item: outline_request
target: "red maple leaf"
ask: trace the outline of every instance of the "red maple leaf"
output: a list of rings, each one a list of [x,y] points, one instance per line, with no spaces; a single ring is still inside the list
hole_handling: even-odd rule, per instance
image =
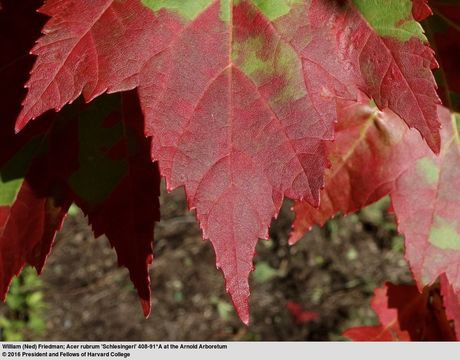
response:
[[[393,209],[397,219],[399,231],[405,236],[406,257],[409,263],[415,278],[421,289],[425,285],[432,284],[438,277],[444,273],[456,292],[460,293],[460,280],[458,276],[458,269],[460,262],[460,226],[458,216],[460,209],[460,202],[455,189],[460,189],[460,176],[459,171],[460,165],[459,136],[457,128],[458,115],[451,114],[449,110],[440,107],[440,115],[443,122],[442,136],[443,146],[438,157],[428,151],[423,157],[401,174],[391,195]]]
[[[0,14],[0,47],[7,51],[0,53],[0,72],[3,80],[0,84],[0,100],[2,111],[0,138],[4,145],[0,150],[0,169],[2,189],[0,200],[0,297],[4,299],[12,277],[18,274],[26,264],[32,265],[40,272],[50,251],[56,232],[60,227],[71,203],[76,202],[87,215],[96,235],[106,234],[117,251],[120,265],[129,267],[131,277],[140,295],[146,316],[150,311],[150,293],[148,273],[148,264],[152,260],[153,221],[159,220],[159,175],[156,165],[150,162],[150,142],[143,137],[142,116],[135,93],[127,93],[120,97],[102,98],[88,107],[77,104],[59,114],[45,114],[18,135],[14,134],[14,124],[25,92],[21,84],[26,81],[34,59],[27,54],[45,19],[35,11],[41,1],[20,2],[6,1]],[[111,173],[109,169],[122,170]],[[17,35],[12,39],[11,31]]]
[[[26,2],[3,2],[0,14],[0,72],[2,79],[0,83],[0,95],[2,111],[2,120],[0,124],[0,141],[3,145],[0,152],[1,183],[6,185],[21,177],[27,169],[29,157],[33,156],[34,144],[27,145],[49,128],[53,116],[43,116],[40,123],[36,123],[18,136],[14,134],[14,121],[20,109],[21,100],[25,94],[22,84],[26,81],[34,60],[32,56],[27,56],[28,50],[39,35],[39,31],[45,22],[45,18],[34,11],[42,1],[30,1]],[[59,229],[65,214],[66,204],[58,204],[51,198],[41,196],[32,189],[29,182],[18,179],[19,183],[11,188],[2,188],[0,212],[0,297],[4,299],[12,277],[18,274],[26,263],[33,266],[40,272],[48,255],[55,232]],[[12,197],[16,198],[13,204],[7,200]],[[11,33],[17,35],[12,38]]]
[[[401,12],[397,23],[390,22],[382,27],[375,23],[363,2],[308,1],[291,4],[287,13],[276,14],[248,0],[238,2],[212,1],[196,10],[133,0],[124,1],[102,0],[84,2],[49,0],[39,11],[51,17],[33,51],[38,57],[27,86],[29,91],[17,123],[18,129],[48,109],[58,110],[82,94],[88,102],[104,92],[124,91],[137,87],[145,119],[145,134],[152,137],[152,160],[158,160],[169,190],[184,185],[190,207],[195,209],[205,238],[210,239],[216,251],[217,264],[224,272],[228,290],[243,322],[247,322],[249,288],[247,277],[253,266],[251,261],[258,238],[266,238],[269,224],[278,211],[284,196],[305,200],[317,206],[325,164],[324,141],[332,139],[337,99],[357,100],[362,92],[375,99],[378,106],[390,108],[423,134],[434,151],[439,148],[435,85],[430,69],[436,66],[432,52],[424,43],[424,36],[413,20],[410,3]]]
[[[460,248],[458,244],[460,237],[460,226],[456,215],[460,210],[459,202],[453,190],[460,187],[458,170],[460,165],[459,136],[457,127],[458,115],[452,114],[447,109],[440,107],[439,112],[444,125],[441,133],[443,146],[438,156],[422,146],[419,138],[407,136],[411,133],[406,129],[402,132],[392,132],[394,139],[405,139],[400,142],[385,141],[390,137],[381,135],[391,132],[369,133],[369,127],[364,131],[360,128],[347,127],[343,121],[344,131],[337,131],[337,142],[331,146],[331,157],[333,165],[328,175],[323,197],[324,201],[318,210],[303,202],[295,204],[296,218],[291,236],[291,242],[295,242],[314,224],[322,224],[339,211],[346,213],[355,211],[379,199],[390,192],[392,201],[392,209],[396,216],[399,230],[405,237],[405,255],[420,289],[432,284],[442,275],[446,286],[453,287],[449,290],[450,304],[454,304],[460,293],[460,284],[457,271],[460,261]],[[394,130],[397,122],[391,122]],[[354,140],[359,146],[352,146]],[[365,121],[360,124],[365,128]]]
[[[343,335],[351,340],[360,341],[452,341],[456,340],[455,333],[446,316],[442,298],[438,286],[430,287],[425,288],[421,294],[416,286],[406,285],[395,285],[388,283],[383,287],[375,290],[371,305],[378,316],[381,323],[379,326],[361,327],[352,328],[345,331]]]
[[[380,199],[391,192],[397,179],[403,171],[410,167],[413,161],[425,155],[427,151],[418,134],[414,130],[409,130],[402,120],[389,110],[381,112],[373,106],[362,104],[352,104],[343,106],[339,121],[336,127],[336,141],[328,145],[329,158],[333,166],[326,171],[326,185],[321,194],[321,202],[320,207],[316,208],[304,201],[297,202],[294,206],[296,217],[292,227],[290,243],[294,245],[314,224],[323,225],[338,213],[347,214],[354,212]]]

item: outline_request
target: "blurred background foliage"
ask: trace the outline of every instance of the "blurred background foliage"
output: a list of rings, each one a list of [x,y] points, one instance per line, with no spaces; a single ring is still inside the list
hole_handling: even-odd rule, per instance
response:
[[[15,278],[12,282],[6,302],[2,307],[0,318],[0,332],[1,340],[6,341],[20,341],[32,338],[39,338],[44,332],[46,328],[45,321],[45,314],[46,306],[43,299],[42,282],[33,268],[26,267],[19,277]]]
[[[355,214],[344,216],[339,215],[327,223],[323,228],[315,227],[295,246],[288,246],[288,237],[293,218],[290,202],[285,203],[279,216],[272,224],[269,240],[259,242],[256,251],[255,270],[251,275],[251,323],[247,328],[238,319],[227,295],[221,273],[215,270],[215,256],[209,242],[203,240],[193,214],[186,209],[183,191],[168,194],[163,189],[161,197],[162,219],[156,226],[154,247],[155,259],[151,270],[153,309],[150,319],[144,319],[134,290],[126,270],[118,267],[115,254],[104,237],[95,239],[87,222],[80,210],[74,205],[56,242],[42,276],[38,277],[33,269],[26,268],[20,277],[14,280],[6,304],[0,304],[0,327],[2,340],[115,340],[327,340],[343,340],[341,333],[349,327],[378,324],[370,305],[373,290],[387,281],[406,283],[412,280],[403,255],[403,239],[397,233],[393,216],[388,211],[389,199],[385,198]],[[300,323],[288,308],[288,303],[296,303],[302,311],[318,313],[319,318]]]

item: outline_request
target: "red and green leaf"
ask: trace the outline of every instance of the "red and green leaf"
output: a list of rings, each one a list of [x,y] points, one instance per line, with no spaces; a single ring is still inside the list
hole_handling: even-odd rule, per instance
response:
[[[205,238],[210,239],[215,248],[217,264],[224,272],[228,290],[243,322],[248,322],[249,273],[253,268],[252,259],[258,238],[267,238],[270,221],[277,214],[284,196],[318,205],[326,164],[325,141],[332,139],[338,99],[356,101],[363,93],[373,98],[379,107],[392,109],[411,126],[417,128],[435,152],[439,149],[436,87],[431,72],[436,63],[419,24],[413,19],[411,0],[373,1],[328,1],[324,0],[280,2],[254,0],[186,1],[178,6],[177,1],[101,0],[83,2],[49,0],[39,11],[51,17],[33,51],[38,58],[27,86],[29,90],[17,122],[18,130],[48,109],[58,110],[82,94],[88,102],[104,92],[124,91],[137,87],[145,120],[145,133],[152,138],[152,159],[158,161],[169,190],[184,185],[190,208],[195,209]]]
[[[406,257],[410,265],[415,278],[420,287],[434,282],[443,272],[456,293],[460,292],[460,279],[458,275],[458,269],[460,262],[460,227],[458,214],[460,210],[460,199],[457,191],[460,187],[460,148],[459,136],[457,127],[458,115],[452,114],[446,108],[440,108],[440,114],[443,121],[442,135],[443,145],[440,155],[436,156],[429,152],[415,163],[400,176],[391,195],[393,208],[397,218],[399,231],[405,236]]]

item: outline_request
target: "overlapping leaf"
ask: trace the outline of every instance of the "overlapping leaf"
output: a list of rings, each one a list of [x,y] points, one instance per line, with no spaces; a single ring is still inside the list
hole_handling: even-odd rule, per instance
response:
[[[140,296],[145,315],[150,314],[150,284],[148,266],[153,261],[152,245],[155,221],[160,221],[159,205],[160,179],[157,164],[152,164],[150,158],[150,142],[143,137],[142,124],[142,115],[135,93],[125,93],[122,97],[116,96],[98,101],[80,116],[79,129],[79,168],[67,178],[74,200],[88,216],[89,221],[96,236],[105,234],[117,252],[119,265],[128,267],[131,278]]]
[[[33,61],[28,51],[45,19],[35,12],[39,1],[26,2],[6,1],[0,14],[0,47],[9,50],[1,53],[0,72],[5,81],[0,83],[1,124],[0,178],[0,296],[4,298],[12,277],[20,272],[25,264],[33,265],[40,272],[49,252],[56,232],[59,228],[70,204],[75,201],[88,216],[96,235],[106,234],[117,251],[120,265],[129,267],[131,277],[139,293],[146,316],[150,310],[150,294],[148,274],[148,265],[152,257],[152,243],[154,221],[159,219],[158,207],[159,175],[156,166],[150,160],[150,142],[144,139],[142,128],[142,116],[135,93],[102,98],[88,107],[78,103],[56,115],[46,114],[18,135],[14,135],[14,121],[20,110],[21,99],[25,94],[22,85],[26,80]],[[17,35],[13,39],[10,35],[11,30]]]
[[[412,0],[413,4],[412,13],[415,20],[420,21],[424,20],[428,17],[432,15],[432,10],[428,4],[428,0]]]
[[[296,216],[291,233],[290,244],[296,243],[314,224],[322,225],[338,213],[347,214],[358,210],[378,200],[392,191],[395,182],[402,172],[412,165],[414,160],[425,155],[427,150],[416,132],[407,128],[403,121],[390,111],[381,112],[369,105],[353,105],[343,106],[339,122],[336,128],[336,141],[328,145],[329,156],[332,166],[326,173],[326,185],[321,194],[321,204],[319,208],[315,208],[303,201],[295,203],[294,208]]]
[[[131,278],[138,291],[146,316],[150,311],[150,293],[148,265],[152,260],[152,246],[154,221],[159,220],[159,176],[156,166],[150,161],[149,150],[150,146],[139,130],[139,110],[136,101],[133,106],[125,103],[132,101],[127,93],[123,105],[124,113],[120,112],[120,96],[102,98],[90,106],[82,108],[80,104],[64,110],[46,132],[37,136],[31,143],[36,145],[29,159],[22,155],[28,148],[20,151],[21,158],[14,158],[12,163],[7,163],[1,168],[3,201],[8,214],[0,239],[0,265],[1,293],[3,298],[12,276],[18,273],[26,262],[34,266],[40,271],[49,252],[55,235],[71,203],[76,202],[88,216],[96,236],[106,234],[117,252],[119,263],[129,269]],[[26,161],[22,173],[17,171],[18,160]],[[80,141],[83,136],[85,141]]]
[[[429,152],[400,176],[391,195],[393,208],[398,220],[398,229],[406,237],[406,255],[416,280],[421,287],[432,283],[444,273],[456,293],[460,292],[460,280],[458,270],[460,263],[460,226],[459,222],[460,204],[459,192],[460,186],[460,157],[459,136],[457,127],[458,115],[452,115],[446,108],[440,108],[440,114],[445,123],[442,132],[443,146],[440,155],[436,156]]]
[[[385,287],[374,289],[374,295],[371,302],[371,306],[379,318],[381,325],[373,326],[358,327],[347,329],[342,335],[354,341],[406,341],[410,340],[410,336],[408,332],[401,329],[398,319],[398,310],[389,307],[388,302],[388,289],[385,285]]]
[[[396,187],[392,193],[393,205],[399,224],[399,229],[406,237],[406,256],[420,288],[433,283],[439,276],[445,273],[443,289],[450,287],[448,309],[453,308],[452,314],[458,313],[459,281],[457,268],[459,264],[457,243],[459,231],[458,222],[459,207],[456,195],[459,184],[458,164],[459,156],[457,120],[451,118],[448,110],[439,108],[444,125],[442,133],[443,147],[440,155],[436,156],[418,145],[409,146],[398,154],[394,163],[400,159],[407,165],[412,163],[406,158],[415,147],[419,149],[417,157],[423,157],[406,171],[397,171],[398,182],[387,183],[388,189]],[[460,58],[456,52],[458,38],[459,8],[456,2],[432,1],[435,16],[424,24],[432,41],[438,52],[442,66],[439,75],[443,88],[443,99],[453,109],[458,108],[458,62]],[[369,202],[354,206],[353,202],[361,196],[367,197],[366,187],[375,175],[361,178],[364,184],[357,179],[350,181],[359,191],[348,199],[343,193],[343,185],[336,181],[335,186],[330,186],[337,195],[316,210],[303,203],[297,204],[295,208],[297,215],[291,241],[297,240],[314,223],[322,224],[338,210],[345,212],[357,210],[378,198],[369,197]],[[414,16],[422,20],[430,11],[425,1],[415,1]],[[326,199],[330,199],[326,185]],[[344,149],[341,154],[347,154]],[[379,183],[371,181],[373,185]]]
[[[52,17],[32,53],[39,55],[28,84],[29,92],[17,124],[18,129],[48,109],[59,109],[82,94],[88,101],[107,91],[112,92],[138,88],[145,119],[145,133],[152,138],[152,159],[158,160],[169,189],[185,186],[190,207],[195,208],[204,236],[212,241],[216,251],[217,265],[223,270],[229,291],[243,321],[248,322],[248,277],[257,238],[266,238],[270,221],[278,212],[283,196],[306,200],[313,205],[317,204],[325,165],[324,141],[332,139],[337,98],[356,100],[362,92],[373,98],[380,107],[389,107],[423,135],[434,150],[439,149],[438,122],[436,112],[438,100],[430,69],[436,65],[432,51],[425,45],[421,27],[412,18],[412,1],[362,1],[295,1],[221,0],[185,1],[179,5],[176,1],[98,0],[87,2],[49,0],[40,11]],[[383,12],[390,15],[378,18]]]
[[[386,175],[383,183],[386,190],[382,193],[376,192],[374,197],[368,195],[367,188],[378,189],[381,182],[376,176],[391,170],[388,164],[378,162],[386,158],[381,154],[389,154],[384,151],[376,151],[378,161],[369,157],[350,158],[348,163],[353,165],[336,179],[329,175],[335,173],[335,169],[343,169],[342,161],[334,162],[334,150],[331,151],[333,166],[328,174],[324,197],[326,201],[319,209],[315,209],[304,203],[299,203],[295,207],[297,217],[291,239],[295,241],[307,231],[310,226],[316,223],[322,224],[338,210],[345,212],[354,211],[380,198],[382,194],[390,192],[394,211],[397,217],[399,230],[405,237],[406,257],[420,289],[432,284],[441,276],[441,288],[448,318],[455,321],[457,328],[459,320],[459,288],[458,267],[460,262],[458,241],[459,235],[458,215],[460,208],[456,189],[460,187],[458,170],[460,165],[459,138],[457,126],[459,115],[452,115],[447,109],[439,107],[440,117],[443,121],[442,139],[443,145],[440,155],[436,156],[420,144],[420,140],[414,137],[412,143],[405,143],[398,153],[396,144],[386,143],[393,152],[394,157],[390,163],[395,164],[401,161],[402,166],[390,176]],[[350,337],[357,339],[386,338],[391,334],[384,327],[362,332],[360,328]],[[342,156],[344,151],[339,151],[344,138],[338,130],[337,148],[336,152]],[[377,165],[376,172],[372,166],[369,174],[363,173],[363,168],[370,163]],[[358,154],[369,154],[356,147],[344,145],[343,149],[356,149]],[[355,189],[356,193],[350,195],[343,189]],[[382,141],[386,138],[380,133],[375,138]],[[354,140],[360,139],[355,133],[366,134],[355,130]],[[354,201],[366,200],[354,206]],[[414,156],[411,160],[408,156]]]
[[[449,283],[445,275],[440,277],[440,288],[443,301],[447,318],[449,321],[453,322],[453,326],[458,339],[460,336],[460,299],[457,293],[453,289]]]
[[[127,266],[143,303],[144,311],[147,316],[150,311],[150,292],[148,276],[148,265],[151,261],[152,253],[151,245],[154,221],[159,220],[158,207],[159,177],[155,167],[150,161],[148,141],[139,142],[139,133],[129,126],[129,121],[122,123],[116,107],[118,102],[112,98],[99,101],[88,109],[82,112],[79,118],[70,120],[59,118],[60,126],[54,125],[41,141],[47,144],[38,151],[44,153],[35,157],[26,174],[26,179],[14,201],[8,223],[0,240],[2,247],[2,278],[7,286],[11,276],[10,271],[21,267],[11,265],[23,252],[30,251],[41,260],[40,269],[48,252],[58,224],[46,222],[56,218],[61,220],[71,202],[76,202],[89,217],[90,222],[96,235],[106,234],[117,251],[120,265]],[[8,187],[19,180],[6,178],[4,185]],[[77,135],[84,135],[86,139],[83,147],[78,142]],[[58,209],[50,208],[56,201],[64,204]],[[91,142],[89,133],[97,136],[97,142]],[[2,175],[8,174],[7,167],[2,169]],[[34,238],[33,234],[41,235],[40,228],[45,235]],[[40,253],[36,253],[35,242],[39,247]],[[129,118],[133,119],[134,113],[130,111]],[[30,183],[33,189],[23,186]],[[107,143],[100,143],[101,139],[105,139]],[[98,123],[98,119],[105,121]]]
[[[26,55],[38,35],[46,19],[33,11],[40,5],[41,1],[16,2],[10,1],[2,3],[0,14],[0,72],[2,80],[0,84],[0,141],[2,145],[0,153],[0,296],[4,298],[12,277],[18,273],[26,263],[36,267],[39,272],[43,266],[54,236],[62,221],[65,204],[58,204],[51,198],[41,196],[31,189],[29,182],[22,179],[40,143],[39,135],[49,127],[51,116],[43,117],[40,124],[35,124],[17,137],[14,132],[15,119],[20,110],[20,102],[25,94],[22,84],[27,80],[29,71],[33,64],[33,58]],[[12,38],[11,33],[17,34]]]
[[[377,326],[351,328],[345,331],[344,336],[354,341],[456,341],[456,334],[446,315],[442,296],[438,286],[426,287],[421,294],[416,287],[408,285],[395,285],[388,283],[383,287],[375,290],[371,305],[379,318],[381,325]]]

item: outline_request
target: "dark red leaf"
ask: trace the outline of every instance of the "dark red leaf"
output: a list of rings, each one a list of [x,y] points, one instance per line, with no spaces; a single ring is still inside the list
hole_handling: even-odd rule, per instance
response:
[[[434,15],[426,20],[423,24],[427,32],[430,42],[435,50],[441,65],[440,69],[436,73],[444,105],[449,107],[452,111],[460,111],[460,68],[458,65],[460,62],[460,3],[455,1],[431,0],[430,5],[433,9]]]
[[[413,2],[413,6],[412,13],[415,20],[420,21],[421,21],[432,15],[433,13],[431,9],[428,5],[428,0],[412,0]]]
[[[458,341],[460,338],[460,298],[458,294],[454,291],[452,287],[449,283],[446,276],[440,276],[440,287],[447,318],[453,322],[456,334]]]
[[[456,341],[455,333],[447,318],[438,286],[426,287],[421,294],[416,286],[404,285],[395,285],[388,283],[382,288],[376,289],[374,297],[372,301],[372,307],[379,317],[381,325],[372,327],[363,327],[348,329],[343,335],[355,341]]]
[[[79,128],[84,121],[79,118],[86,110],[77,104],[59,115],[46,114],[18,135],[14,135],[14,124],[25,92],[22,85],[27,79],[34,58],[27,54],[46,18],[36,13],[41,1],[5,1],[0,17],[0,46],[4,51],[0,52],[0,103],[2,110],[2,120],[0,126],[0,140],[3,145],[0,149],[0,298],[4,298],[13,276],[17,275],[26,264],[33,265],[40,273],[50,249],[55,235],[72,201],[77,201],[88,214],[97,235],[106,234],[118,252],[120,264],[128,267],[143,303],[145,315],[150,311],[150,289],[147,269],[152,257],[153,224],[159,217],[158,208],[159,176],[157,167],[150,162],[150,142],[144,139],[142,131],[142,118],[135,94],[126,94],[123,106],[115,102],[115,111],[110,113],[112,123],[104,123],[110,136],[111,127],[116,127],[120,138],[114,137],[118,145],[122,145],[127,150],[115,155],[112,148],[108,148],[107,161],[113,156],[112,163],[118,161],[128,164],[127,172],[111,179],[116,185],[108,199],[88,204],[73,187],[78,188],[78,181],[71,177],[83,164],[79,156],[83,154],[87,158],[102,157],[98,152],[88,153],[84,146],[91,146],[89,137],[80,143]],[[89,172],[84,174],[93,189],[108,188],[102,173]],[[97,123],[98,113],[94,111],[85,123]],[[94,106],[103,108],[107,102],[103,99]],[[104,132],[99,129],[100,138],[96,141],[104,142]],[[98,130],[96,125],[91,130]]]

